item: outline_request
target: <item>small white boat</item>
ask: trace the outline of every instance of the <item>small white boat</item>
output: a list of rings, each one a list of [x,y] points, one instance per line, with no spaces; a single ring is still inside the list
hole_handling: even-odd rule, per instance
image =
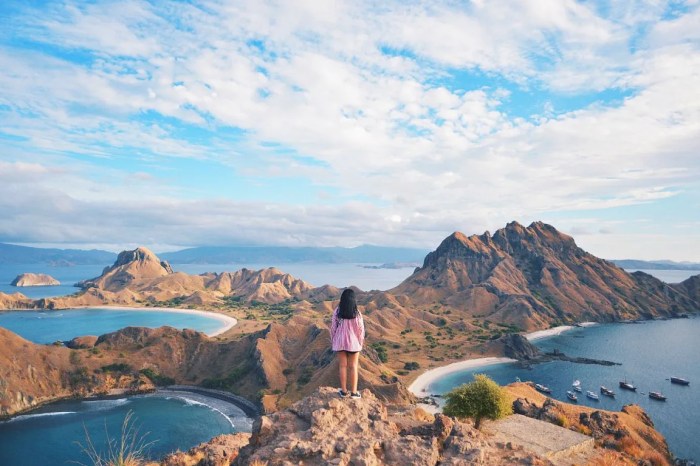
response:
[[[599,396],[595,393],[591,391],[587,391],[586,394],[587,397],[592,399],[595,400],[599,400]]]
[[[577,397],[575,393],[571,391],[567,391],[567,398],[568,398],[573,401],[577,401]]]
[[[582,392],[582,388],[580,386],[576,386],[572,388],[575,389],[573,390],[580,393]]]
[[[578,380],[574,380],[573,384],[572,382],[572,387],[580,387],[581,383],[580,380],[576,379]]]

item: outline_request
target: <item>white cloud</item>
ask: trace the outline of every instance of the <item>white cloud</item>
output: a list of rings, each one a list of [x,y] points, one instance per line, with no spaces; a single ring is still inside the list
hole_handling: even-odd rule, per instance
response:
[[[153,226],[153,241],[163,243],[165,234],[183,243],[225,240],[224,231],[283,244],[394,243],[398,233],[405,244],[431,245],[453,229],[491,229],[513,218],[536,218],[549,212],[597,209],[649,203],[697,187],[700,128],[700,46],[694,28],[700,9],[691,5],[688,13],[672,20],[661,20],[666,7],[658,3],[613,4],[605,16],[590,3],[573,1],[376,4],[357,2],[207,2],[200,7],[181,3],[160,7],[135,0],[123,2],[57,6],[13,29],[15,36],[35,32],[34,38],[91,56],[85,63],[7,45],[0,47],[0,102],[9,108],[1,131],[29,141],[19,153],[65,153],[114,158],[116,149],[167,164],[167,157],[182,157],[228,164],[246,176],[283,177],[291,174],[311,180],[326,192],[367,201],[343,206],[357,219],[344,233],[327,226],[343,218],[324,203],[306,207],[227,200],[197,203],[180,199],[177,185],[153,195],[144,186],[155,181],[137,174],[126,178],[143,188],[125,191],[123,182],[107,186],[81,178],[89,172],[82,168],[70,184],[40,183],[56,191],[63,205],[50,227],[29,231],[8,224],[0,236],[32,235],[35,240],[60,241],[61,234],[75,242],[84,235],[70,226],[66,211],[109,212],[109,230],[148,240],[146,217]],[[571,97],[607,89],[628,91],[624,101],[613,106],[596,103],[556,115],[552,102],[542,103],[542,114],[528,120],[509,115],[508,101],[516,94],[542,91]],[[225,138],[202,143],[188,140],[165,122],[154,123],[140,117],[148,111],[210,130],[235,127],[247,132],[242,141],[233,143]],[[480,72],[479,83],[456,88],[450,72]],[[318,163],[308,165],[265,146],[270,142]],[[83,229],[89,237],[111,234],[96,226]],[[141,200],[115,205],[109,197]],[[395,56],[382,54],[382,47],[392,48]],[[130,219],[127,225],[118,225],[121,214]]]

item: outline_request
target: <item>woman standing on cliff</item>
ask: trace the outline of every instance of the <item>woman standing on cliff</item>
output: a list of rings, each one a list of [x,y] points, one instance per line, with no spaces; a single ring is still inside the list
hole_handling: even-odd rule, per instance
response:
[[[362,316],[357,308],[354,290],[348,288],[344,290],[341,296],[339,305],[333,313],[330,332],[333,351],[337,352],[339,360],[340,396],[345,397],[349,395],[353,398],[360,398],[361,396],[357,388],[358,380],[358,369],[359,353],[362,349],[365,336],[364,322]],[[348,374],[351,390],[349,394],[347,390]]]

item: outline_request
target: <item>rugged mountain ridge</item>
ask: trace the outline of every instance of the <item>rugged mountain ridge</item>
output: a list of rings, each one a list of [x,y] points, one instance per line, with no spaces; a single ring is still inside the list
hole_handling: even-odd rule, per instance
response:
[[[603,322],[661,316],[670,317],[699,310],[698,300],[685,286],[667,284],[647,274],[637,272],[630,274],[608,261],[595,257],[577,246],[573,238],[542,222],[534,222],[528,227],[512,222],[492,235],[487,232],[481,235],[466,236],[458,231],[445,239],[436,250],[426,256],[423,266],[389,293],[408,297],[414,305],[440,303],[463,311],[471,316],[487,317],[492,321],[512,323],[527,331],[559,324],[586,321]]]

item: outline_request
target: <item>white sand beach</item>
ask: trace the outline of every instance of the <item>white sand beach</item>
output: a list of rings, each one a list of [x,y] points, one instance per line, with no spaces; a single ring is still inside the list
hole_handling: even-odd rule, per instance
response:
[[[565,332],[576,328],[576,326],[570,326],[566,325],[564,326],[560,326],[544,330],[537,331],[525,334],[525,338],[529,341],[531,341],[547,337],[559,335]],[[583,322],[576,325],[579,327],[588,327],[598,325],[598,322]]]
[[[575,328],[576,327],[567,325],[563,326],[560,326],[544,330],[537,331],[525,334],[524,337],[529,341],[535,340],[552,336],[555,336]]]
[[[213,332],[206,334],[210,337],[215,337],[227,331],[236,325],[237,321],[235,318],[214,312],[200,310],[190,309],[155,307],[139,307],[117,306],[106,306],[87,306],[75,307],[74,309],[84,308],[99,309],[146,311],[153,311],[179,313],[204,316],[218,320],[222,323],[222,327]]]
[[[428,370],[421,374],[407,389],[417,396],[426,396],[430,394],[428,389],[435,381],[448,374],[469,369],[473,369],[485,366],[502,363],[517,362],[514,359],[502,357],[488,357],[461,361],[444,366]]]

